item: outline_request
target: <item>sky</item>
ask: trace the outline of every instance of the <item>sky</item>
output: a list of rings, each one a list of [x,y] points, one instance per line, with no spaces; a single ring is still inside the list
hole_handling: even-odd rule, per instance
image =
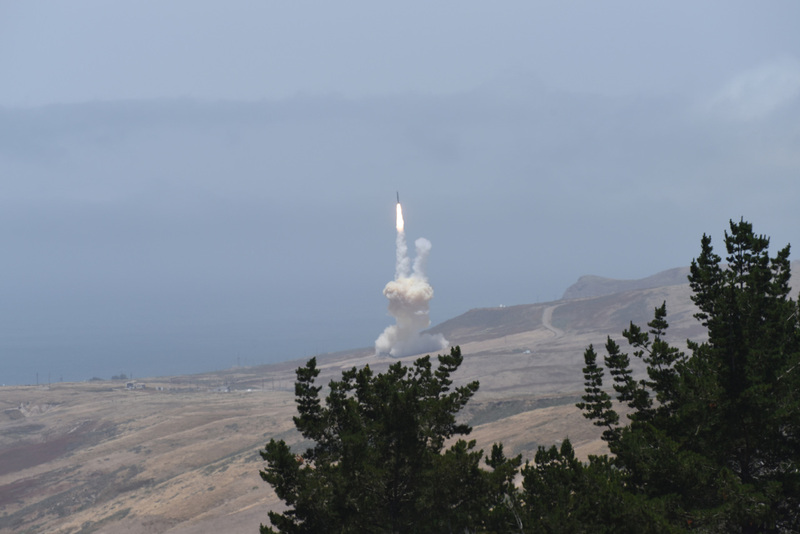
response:
[[[690,263],[705,232],[719,248],[729,220],[744,218],[772,239],[773,249],[798,242],[800,187],[800,5],[795,2],[679,1],[661,5],[638,2],[373,2],[299,3],[263,1],[0,1],[0,242],[3,248],[0,287],[0,384],[189,373],[302,358],[315,354],[370,346],[391,321],[382,289],[394,277],[395,191],[400,193],[409,241],[423,236],[433,243],[426,273],[434,290],[430,316],[434,325],[474,308],[555,300],[583,274],[631,280]]]

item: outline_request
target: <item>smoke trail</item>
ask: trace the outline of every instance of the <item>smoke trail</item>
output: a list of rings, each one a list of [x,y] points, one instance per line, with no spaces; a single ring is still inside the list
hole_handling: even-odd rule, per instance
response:
[[[409,270],[410,260],[407,253],[408,251],[404,231],[400,230],[397,232],[396,245],[396,268],[395,279],[408,278],[409,276]]]
[[[415,241],[415,258],[412,270],[405,237],[401,206],[397,203],[397,233],[396,268],[395,279],[386,284],[383,292],[389,301],[389,314],[396,319],[396,324],[387,327],[375,342],[376,353],[398,357],[445,349],[449,342],[441,335],[422,334],[423,330],[430,326],[429,311],[429,302],[433,296],[433,290],[426,277],[424,271],[432,243],[422,237]]]

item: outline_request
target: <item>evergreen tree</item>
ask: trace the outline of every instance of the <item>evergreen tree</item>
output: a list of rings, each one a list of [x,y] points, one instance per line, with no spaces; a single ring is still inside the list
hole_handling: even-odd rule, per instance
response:
[[[451,378],[462,362],[461,350],[455,346],[448,355],[438,355],[438,366],[434,369],[429,356],[418,359],[410,369],[397,361],[384,373],[375,375],[368,366],[343,372],[341,380],[331,382],[324,406],[320,398],[321,387],[314,384],[319,372],[314,358],[297,370],[296,394],[298,413],[293,422],[304,438],[315,443],[300,456],[295,455],[284,441],[271,440],[261,454],[268,466],[260,473],[288,507],[283,513],[269,512],[272,529],[262,525],[261,532],[302,533],[341,532],[405,532],[434,533],[474,531],[486,521],[502,523],[514,514],[506,507],[505,496],[522,458],[506,459],[501,448],[488,460],[494,471],[488,473],[479,466],[484,452],[475,449],[475,442],[459,439],[445,450],[445,441],[471,433],[470,426],[456,422],[456,415],[478,389],[478,381],[454,388]]]
[[[610,395],[602,389],[604,372],[603,368],[597,365],[597,355],[591,344],[584,353],[585,366],[583,370],[585,381],[585,394],[582,398],[584,402],[576,404],[578,408],[586,411],[586,417],[594,420],[596,426],[607,427],[603,432],[603,439],[609,442],[618,440],[619,431],[618,424],[620,416],[612,409],[612,403]],[[610,355],[612,350],[618,352],[618,347],[609,337],[607,347]],[[611,368],[615,380],[619,372],[615,373],[615,368]]]
[[[632,324],[623,334],[636,356],[647,364],[647,378],[634,380],[629,359],[609,338],[605,363],[613,378],[618,401],[630,407],[629,423],[623,426],[602,391],[602,371],[596,364],[596,355],[591,347],[585,352],[587,389],[581,406],[585,416],[608,429],[602,434],[614,456],[612,461],[627,501],[635,499],[641,512],[657,524],[658,517],[667,521],[662,531],[690,528],[708,532],[800,532],[800,325],[798,304],[789,297],[789,246],[772,258],[768,254],[769,238],[754,234],[750,223],[730,223],[730,233],[725,232],[726,263],[714,253],[709,236],[702,236],[700,256],[692,262],[689,279],[698,312],[696,316],[708,330],[708,340],[703,343],[689,342],[690,356],[663,341],[668,327],[665,304],[656,309],[647,333]]]
[[[516,488],[516,479],[522,460],[521,454],[511,459],[505,456],[502,444],[494,444],[490,455],[486,459],[486,464],[493,470],[487,475],[489,487],[486,518],[484,522],[484,528],[486,532],[519,533],[525,532],[524,528],[525,524],[523,519],[524,513],[522,500]]]

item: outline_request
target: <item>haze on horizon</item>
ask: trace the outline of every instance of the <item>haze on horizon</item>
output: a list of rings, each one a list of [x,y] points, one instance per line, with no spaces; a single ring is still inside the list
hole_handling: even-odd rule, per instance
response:
[[[793,2],[676,2],[662,6],[626,2],[506,3],[501,7],[477,2],[379,4],[349,1],[313,7],[274,2],[106,2],[78,0],[71,2],[0,3],[0,238],[3,245],[3,278],[0,284],[0,384],[106,377],[123,372],[140,376],[186,373],[299,358],[318,353],[369,346],[390,322],[381,290],[394,271],[394,191],[400,190],[409,237],[428,237],[433,245],[426,273],[435,292],[430,308],[433,325],[476,307],[555,300],[582,274],[635,279],[689,263],[698,253],[701,234],[710,233],[719,250],[728,219],[746,218],[777,247],[798,243],[800,180],[800,42],[795,35],[800,6]]]

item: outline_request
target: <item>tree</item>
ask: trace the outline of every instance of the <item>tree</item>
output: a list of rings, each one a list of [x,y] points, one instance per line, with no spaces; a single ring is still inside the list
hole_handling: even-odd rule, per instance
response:
[[[343,372],[341,380],[331,381],[324,406],[320,398],[321,387],[314,384],[320,372],[314,358],[298,369],[295,390],[298,413],[293,422],[302,436],[314,444],[297,456],[283,440],[271,440],[261,454],[268,466],[260,474],[287,506],[284,513],[270,512],[269,517],[274,529],[262,525],[261,532],[303,533],[334,532],[463,532],[475,529],[486,521],[504,521],[508,516],[503,512],[501,496],[521,461],[520,457],[509,459],[502,456],[502,446],[490,459],[493,469],[491,473],[479,468],[483,452],[475,449],[475,442],[459,439],[445,450],[445,443],[452,438],[469,434],[472,428],[456,421],[456,415],[478,389],[478,381],[454,388],[451,378],[464,359],[456,346],[446,355],[438,355],[438,367],[433,368],[430,356],[418,359],[410,369],[397,361],[384,373],[375,375],[368,366]]]
[[[524,532],[550,534],[573,534],[577,533],[596,534],[644,534],[662,531],[663,519],[644,512],[640,502],[633,496],[624,494],[620,473],[606,456],[591,456],[587,464],[578,460],[569,440],[565,439],[560,446],[539,447],[533,463],[527,463],[522,470],[523,480],[522,485],[523,517],[527,528]]]
[[[664,341],[668,327],[665,304],[657,309],[646,333],[632,323],[623,333],[634,354],[647,364],[647,378],[635,380],[627,357],[610,338],[606,345],[605,365],[612,377],[617,401],[629,407],[628,424],[620,425],[618,415],[603,392],[603,372],[596,363],[597,355],[590,346],[585,353],[586,396],[578,406],[598,425],[606,427],[603,436],[614,456],[612,461],[627,499],[638,498],[641,513],[666,520],[665,531],[693,528],[709,532],[800,532],[800,309],[789,296],[790,263],[788,245],[771,258],[768,253],[769,238],[753,233],[752,225],[742,220],[725,233],[726,264],[714,253],[709,236],[702,237],[700,256],[692,261],[689,279],[698,313],[694,316],[709,330],[706,343],[688,342],[689,356]]]

